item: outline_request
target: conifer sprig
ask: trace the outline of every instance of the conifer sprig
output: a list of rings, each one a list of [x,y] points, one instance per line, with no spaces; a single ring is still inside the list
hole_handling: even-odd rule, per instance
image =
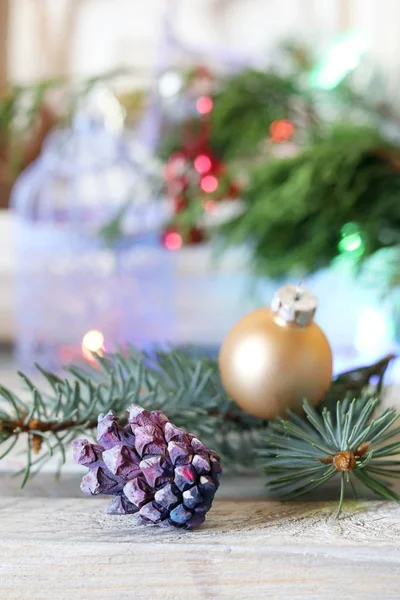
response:
[[[289,411],[287,420],[280,418],[270,422],[264,438],[265,446],[260,453],[264,460],[264,470],[267,476],[267,486],[272,493],[283,500],[288,500],[307,493],[325,483],[336,476],[340,476],[340,495],[337,516],[340,514],[347,483],[355,493],[354,477],[377,495],[392,500],[400,501],[400,497],[392,488],[392,480],[400,477],[400,458],[393,458],[400,455],[400,427],[391,428],[400,416],[395,409],[386,409],[378,416],[374,416],[379,402],[378,398],[364,394],[360,398],[339,400],[334,411],[324,408],[320,413],[305,400],[304,405],[305,418]]]
[[[57,457],[60,469],[66,459],[66,452],[72,440],[82,435],[94,435],[98,415],[112,410],[120,419],[124,419],[126,409],[132,404],[139,404],[149,411],[160,408],[178,426],[196,435],[220,454],[225,471],[254,471],[256,467],[256,450],[264,447],[267,423],[249,415],[236,406],[226,394],[220,380],[217,361],[213,358],[208,358],[191,348],[144,354],[133,349],[96,358],[96,365],[69,366],[65,378],[38,367],[45,385],[39,387],[36,376],[33,380],[20,373],[26,389],[22,396],[0,385],[0,460],[23,445],[26,455],[25,468],[21,471],[23,484],[52,457]],[[326,406],[336,406],[338,399],[359,397],[362,389],[369,385],[372,377],[379,379],[374,392],[379,394],[384,372],[393,356],[389,356],[375,364],[344,373],[335,379],[326,399]]]

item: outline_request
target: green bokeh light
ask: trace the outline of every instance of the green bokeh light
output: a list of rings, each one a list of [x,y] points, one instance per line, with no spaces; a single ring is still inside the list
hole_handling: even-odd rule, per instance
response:
[[[350,72],[357,68],[360,62],[366,48],[366,40],[364,35],[358,32],[351,32],[338,37],[325,54],[320,62],[310,74],[310,82],[315,88],[326,90],[334,89],[344,78]]]
[[[348,223],[342,228],[341,232],[342,238],[338,244],[338,248],[341,253],[351,254],[358,257],[362,255],[365,250],[365,246],[362,235],[358,227],[355,223]]]

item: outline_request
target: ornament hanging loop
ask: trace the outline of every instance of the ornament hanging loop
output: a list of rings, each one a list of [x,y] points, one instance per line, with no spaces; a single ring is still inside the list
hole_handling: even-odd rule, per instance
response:
[[[301,278],[301,279],[298,285],[297,285],[295,298],[294,299],[295,301],[299,301],[300,300],[305,289],[305,282],[304,278]]]

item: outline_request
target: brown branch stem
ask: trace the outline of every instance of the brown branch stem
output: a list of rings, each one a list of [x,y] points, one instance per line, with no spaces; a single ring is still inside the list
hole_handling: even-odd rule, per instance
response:
[[[60,422],[58,421],[41,421],[36,418],[32,418],[27,423],[25,417],[20,417],[22,418],[9,421],[4,420],[0,420],[0,432],[5,432],[11,435],[18,433],[31,433],[31,431],[45,433],[58,433],[77,427],[85,425],[89,429],[95,428],[97,425],[97,418],[94,420],[89,420],[80,419],[74,420],[72,419]]]

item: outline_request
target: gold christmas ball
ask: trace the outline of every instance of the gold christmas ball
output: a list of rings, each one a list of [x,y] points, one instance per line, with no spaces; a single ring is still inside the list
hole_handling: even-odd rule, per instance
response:
[[[307,290],[301,287],[288,285],[278,290],[270,308],[261,308],[242,318],[230,331],[223,342],[220,352],[219,365],[222,382],[227,392],[242,409],[255,416],[268,420],[272,419],[279,415],[284,416],[288,408],[297,412],[301,411],[303,400],[307,399],[311,404],[316,405],[320,402],[330,386],[332,375],[332,352],[325,334],[313,320],[317,304],[316,298]]]

